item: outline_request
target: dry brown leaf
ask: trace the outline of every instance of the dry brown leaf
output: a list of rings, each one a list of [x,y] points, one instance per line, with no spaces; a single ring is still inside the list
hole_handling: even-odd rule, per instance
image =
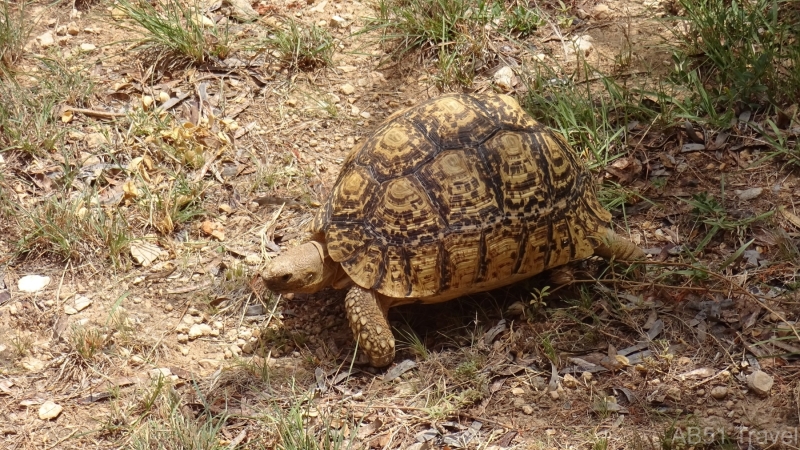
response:
[[[135,184],[133,179],[129,178],[123,184],[122,188],[124,193],[124,199],[129,200],[135,199],[139,197],[139,193],[138,189]]]
[[[222,225],[216,222],[208,221],[204,221],[201,225],[201,231],[207,235],[209,235],[221,241],[225,240],[224,239],[224,229]]]
[[[784,206],[779,206],[778,209],[782,216],[793,225],[800,230],[800,217],[787,210]]]
[[[159,246],[155,244],[140,240],[135,240],[130,243],[130,249],[132,257],[136,260],[137,263],[143,266],[148,266],[157,259],[160,254],[161,250]]]

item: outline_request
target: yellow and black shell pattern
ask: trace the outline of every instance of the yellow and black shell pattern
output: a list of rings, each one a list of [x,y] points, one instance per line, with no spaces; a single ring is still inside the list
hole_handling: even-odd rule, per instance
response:
[[[330,196],[312,224],[315,232],[324,234],[330,258],[339,263],[355,283],[389,297],[435,302],[502,285],[593,254],[597,234],[608,227],[611,215],[599,205],[590,176],[564,138],[533,119],[510,96],[491,94],[476,95],[448,94],[394,114],[349,154]]]

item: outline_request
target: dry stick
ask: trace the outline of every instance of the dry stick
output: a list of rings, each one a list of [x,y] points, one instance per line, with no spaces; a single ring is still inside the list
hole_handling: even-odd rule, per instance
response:
[[[71,107],[72,106],[65,106],[65,111],[71,111],[78,114],[82,114],[88,116],[106,119],[112,119],[118,117],[123,117],[127,115],[126,113],[116,113],[104,111],[88,109]]]

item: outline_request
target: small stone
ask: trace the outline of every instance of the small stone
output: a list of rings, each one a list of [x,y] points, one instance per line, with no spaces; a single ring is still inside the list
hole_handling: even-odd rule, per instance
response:
[[[578,384],[577,379],[576,379],[570,374],[565,374],[562,382],[565,387],[570,388],[572,389],[577,388]]]
[[[295,107],[297,104],[297,100],[293,98],[290,98],[285,101],[285,105],[291,107]]]
[[[525,393],[524,389],[518,387],[511,389],[511,393],[516,396],[520,396],[524,394]]]
[[[319,141],[315,139],[311,139],[308,143],[310,147],[316,147],[319,145]]]
[[[77,314],[78,310],[74,308],[74,306],[67,304],[65,304],[63,308],[66,315],[72,315]]]
[[[71,22],[67,25],[66,29],[67,33],[73,36],[77,35],[81,32],[79,28],[75,22]]]
[[[203,323],[199,323],[191,326],[189,330],[188,335],[189,339],[195,339],[199,337],[211,334],[212,328],[207,324]]]
[[[333,28],[344,28],[347,24],[345,19],[337,15],[333,15],[330,20],[329,25]]]
[[[353,116],[357,116],[359,115],[361,111],[360,108],[354,105],[352,105],[351,108],[351,115]]]
[[[514,77],[514,73],[512,68],[508,66],[504,66],[496,71],[493,77],[494,84],[505,91],[512,91],[514,83],[513,81]]]
[[[189,337],[187,334],[183,333],[179,333],[176,338],[178,343],[184,344],[188,342],[189,338]]]
[[[130,359],[131,363],[138,365],[143,365],[145,362],[144,358],[139,355],[133,355]]]
[[[252,331],[247,328],[243,328],[238,331],[238,338],[243,340],[245,341],[250,339],[253,335]]]
[[[79,295],[75,298],[74,302],[74,306],[77,311],[81,311],[85,309],[92,304],[92,300],[84,296]]]
[[[164,309],[166,312],[170,312],[174,310],[174,306],[172,304],[168,303],[164,305]]]
[[[596,19],[607,19],[610,15],[610,8],[605,4],[600,3],[594,6],[592,10],[592,17]]]
[[[529,405],[523,405],[522,408],[523,413],[527,415],[532,415],[534,411],[534,409]]]
[[[667,398],[675,402],[680,402],[681,398],[681,391],[679,388],[675,387],[670,387],[666,392],[666,398]]]
[[[205,358],[207,359],[202,359],[198,361],[198,364],[202,367],[206,369],[216,369],[221,366],[222,362],[222,361],[215,359],[211,359]]]
[[[55,43],[55,39],[51,31],[48,31],[37,37],[37,41],[42,48],[47,48],[52,47]]]
[[[365,111],[361,111],[359,115],[361,117],[365,119],[369,119],[371,116],[371,114],[369,112]]]
[[[49,420],[58,417],[63,410],[62,406],[53,402],[49,400],[43,403],[40,407],[38,411],[38,415],[41,420]]]
[[[257,11],[251,5],[250,1],[246,0],[230,0],[229,2],[232,7],[232,17],[241,22],[250,22],[258,19],[259,15]]]
[[[728,392],[727,388],[723,386],[717,386],[713,388],[712,388],[710,393],[711,397],[717,400],[722,400],[727,396]]]
[[[28,275],[19,279],[18,284],[18,288],[20,291],[32,293],[37,292],[43,289],[48,285],[51,279],[47,276],[35,275]]]
[[[758,370],[747,376],[747,383],[749,388],[755,392],[760,395],[767,395],[771,389],[773,385],[773,378],[769,375],[762,371]]]
[[[262,258],[257,254],[252,253],[254,254],[248,254],[245,258],[245,263],[248,265],[253,266],[260,265],[262,262]]]
[[[550,391],[549,394],[552,400],[558,400],[560,396],[558,392],[556,391]]]
[[[148,371],[148,375],[152,378],[156,379],[160,377],[169,377],[173,374],[169,368],[164,367],[162,368],[158,368],[152,369]]]
[[[343,94],[348,95],[352,95],[355,91],[355,87],[351,84],[347,83],[340,86],[340,90]]]
[[[573,38],[574,51],[583,55],[588,56],[591,52],[593,48],[592,42],[593,38],[588,35],[584,35]]]
[[[734,193],[738,196],[740,200],[747,201],[752,200],[760,196],[763,191],[763,188],[758,187],[756,188],[752,188],[744,190],[735,190]]]
[[[593,379],[593,375],[591,372],[585,371],[586,372],[582,372],[581,377],[584,382],[589,382]]]
[[[80,46],[81,50],[85,52],[90,52],[96,50],[96,46],[94,44],[88,43],[82,43]]]

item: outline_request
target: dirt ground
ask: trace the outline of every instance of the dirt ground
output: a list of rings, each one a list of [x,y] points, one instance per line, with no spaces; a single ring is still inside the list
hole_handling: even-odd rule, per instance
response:
[[[177,184],[181,179],[159,162],[146,160],[154,145],[134,123],[95,114],[141,107],[142,96],[187,96],[168,113],[177,118],[172,137],[187,133],[206,145],[205,164],[186,170],[188,179],[202,182],[202,214],[160,233],[157,226],[125,251],[125,264],[94,258],[10,257],[16,233],[0,238],[0,446],[5,449],[140,448],[205,448],[199,445],[137,444],[152,421],[169,416],[155,411],[153,392],[169,392],[181,416],[202,422],[222,417],[217,448],[318,448],[287,445],[280,423],[300,411],[302,427],[315,439],[331,434],[345,436],[341,448],[557,448],[800,448],[800,383],[798,371],[796,268],[780,259],[782,238],[797,236],[795,201],[800,192],[797,176],[774,165],[748,166],[760,157],[758,146],[726,144],[712,151],[682,151],[692,138],[682,127],[630,126],[629,153],[599,173],[640,195],[615,214],[615,227],[647,251],[650,263],[644,276],[624,278],[615,268],[603,273],[606,283],[573,283],[531,304],[548,280],[547,274],[513,287],[435,305],[407,305],[390,311],[400,346],[395,363],[387,370],[373,370],[357,357],[344,313],[342,292],[329,290],[313,295],[275,296],[264,290],[259,272],[272,256],[304,239],[303,228],[326,197],[349,150],[394,110],[437,95],[429,65],[378,66],[384,53],[357,33],[374,12],[368,4],[352,0],[271,1],[253,4],[263,19],[255,23],[231,25],[237,37],[259,32],[272,17],[285,16],[328,27],[338,43],[333,66],[312,71],[290,71],[266,57],[249,67],[234,67],[233,60],[155,75],[129,42],[132,37],[104,4],[36,4],[36,24],[26,51],[49,56],[81,71],[95,84],[95,97],[64,125],[73,162],[58,154],[1,153],[0,169],[17,202],[32,206],[53,194],[65,164],[82,168],[75,189],[106,179],[101,195],[118,199],[113,205],[133,223],[160,223],[133,207],[125,175],[97,164],[130,166],[138,158],[139,181],[150,186]],[[670,70],[671,5],[654,1],[620,0],[571,3],[580,24],[565,31],[545,26],[536,37],[543,63],[568,74],[577,60],[567,45],[574,37],[591,36],[587,61],[631,84]],[[784,210],[745,230],[724,231],[709,242],[702,262],[722,269],[697,282],[686,281],[695,261],[679,257],[681,245],[695,245],[707,232],[692,219],[687,199],[704,191],[724,201],[728,213],[740,218]],[[574,265],[576,279],[590,278],[608,267],[595,260]],[[49,284],[33,293],[20,290],[19,281],[29,275],[49,276]],[[492,90],[494,69],[479,74],[472,91]],[[56,418],[41,418],[48,401],[64,409]],[[754,239],[753,247],[724,264],[743,243]],[[51,30],[56,44],[44,48],[39,37]],[[88,356],[76,343],[100,348]],[[333,15],[343,18],[343,26],[331,26]],[[215,13],[225,17],[227,3]]]

